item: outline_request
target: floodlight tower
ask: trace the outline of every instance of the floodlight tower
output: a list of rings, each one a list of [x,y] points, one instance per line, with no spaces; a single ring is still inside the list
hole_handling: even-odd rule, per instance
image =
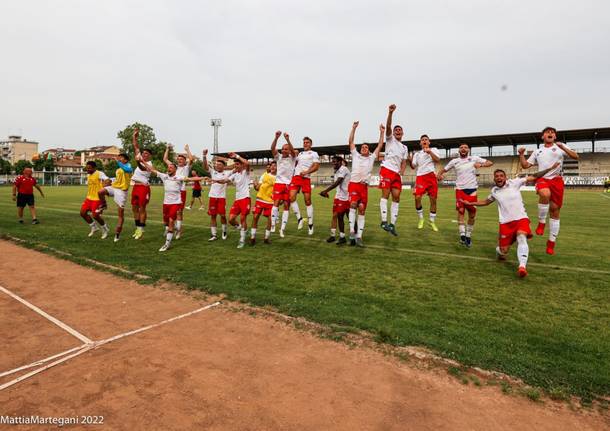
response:
[[[210,124],[214,129],[213,154],[214,153],[215,154],[219,152],[218,141],[218,131],[222,124],[222,120],[219,118],[215,118],[217,119],[212,119],[210,120]]]

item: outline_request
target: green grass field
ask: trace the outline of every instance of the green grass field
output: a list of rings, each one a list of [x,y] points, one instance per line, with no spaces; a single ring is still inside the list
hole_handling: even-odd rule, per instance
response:
[[[338,331],[367,330],[380,340],[397,345],[420,345],[467,365],[503,372],[555,393],[574,394],[589,400],[598,395],[610,396],[610,247],[608,243],[610,199],[599,192],[567,191],[556,257],[544,255],[545,238],[536,237],[530,243],[530,275],[525,279],[517,279],[514,248],[507,263],[494,261],[498,219],[496,205],[480,209],[470,251],[458,245],[452,189],[441,190],[437,232],[417,230],[411,194],[405,191],[398,223],[398,239],[379,229],[378,190],[372,190],[364,238],[368,248],[358,249],[327,244],[331,201],[316,196],[316,234],[310,238],[305,230],[297,232],[292,214],[287,238],[273,237],[273,244],[236,249],[238,234],[231,230],[229,240],[209,243],[209,218],[204,211],[186,211],[184,235],[166,255],[157,251],[163,242],[160,209],[162,189],[154,187],[146,234],[141,241],[132,241],[133,221],[128,217],[123,239],[116,245],[109,239],[87,238],[88,227],[77,214],[86,190],[82,187],[46,188],[47,199],[37,198],[41,225],[18,225],[9,187],[0,188],[0,231],[34,243],[40,243],[151,276],[153,280],[166,279],[212,293],[225,293],[229,298],[261,306],[270,305],[284,313],[332,326]],[[524,191],[529,215],[536,219],[536,195]],[[114,203],[109,199],[110,210],[106,214],[111,226],[116,223]]]

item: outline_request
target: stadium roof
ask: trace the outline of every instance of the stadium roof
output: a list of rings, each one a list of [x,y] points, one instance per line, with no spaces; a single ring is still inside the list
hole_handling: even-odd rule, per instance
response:
[[[462,143],[467,143],[471,147],[487,147],[510,146],[518,146],[536,144],[540,142],[541,131],[534,132],[494,135],[488,135],[464,137],[446,138],[437,138],[431,137],[432,145],[437,148],[450,150],[450,149],[459,147]],[[559,130],[557,133],[558,140],[566,143],[575,142],[610,140],[610,127],[603,128],[578,129],[570,130]],[[348,154],[349,150],[348,145],[323,146],[315,146],[314,149],[318,154],[323,155]],[[247,159],[255,159],[268,158],[272,157],[270,149],[263,150],[245,151],[240,151],[239,154]],[[419,140],[402,141],[412,151],[419,148]],[[228,153],[218,153],[218,155],[227,157]],[[376,143],[369,144],[374,148]]]

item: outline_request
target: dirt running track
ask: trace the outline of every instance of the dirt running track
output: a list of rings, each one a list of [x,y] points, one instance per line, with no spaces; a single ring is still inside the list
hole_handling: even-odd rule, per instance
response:
[[[363,348],[351,349],[344,345],[319,338],[275,320],[232,311],[223,305],[103,346],[83,354],[0,392],[0,415],[47,416],[104,415],[104,425],[77,428],[82,429],[143,430],[513,430],[610,430],[609,420],[595,413],[575,412],[561,405],[537,404],[520,397],[503,395],[497,388],[465,386],[443,372],[426,371]],[[196,309],[212,301],[197,299],[182,293],[138,284],[5,242],[0,240],[0,284],[95,341]],[[81,342],[0,292],[0,320],[2,351],[0,358],[1,372],[76,346]],[[16,376],[0,378],[0,385]]]

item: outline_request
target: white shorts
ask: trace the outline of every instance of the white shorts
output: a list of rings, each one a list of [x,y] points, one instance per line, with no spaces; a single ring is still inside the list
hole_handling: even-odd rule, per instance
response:
[[[112,196],[114,201],[118,207],[123,208],[124,208],[127,199],[128,193],[128,191],[109,186],[104,188],[108,191],[108,195]]]

